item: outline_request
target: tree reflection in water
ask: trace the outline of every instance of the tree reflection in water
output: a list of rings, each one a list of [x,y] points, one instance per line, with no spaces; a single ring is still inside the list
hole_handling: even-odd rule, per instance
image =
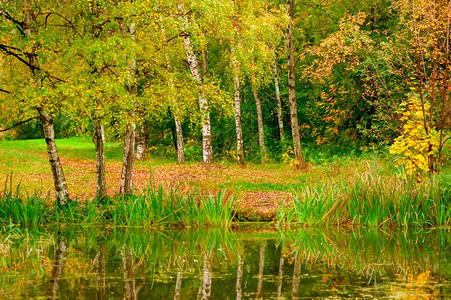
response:
[[[267,241],[266,241],[260,246],[259,257],[259,263],[258,280],[257,289],[255,298],[257,299],[261,298],[262,289],[263,285],[264,270],[265,258],[265,254],[267,243]]]
[[[140,291],[144,286],[144,281],[136,288],[135,270],[141,265],[141,259],[135,266],[134,262],[132,250],[130,246],[125,246],[120,250],[120,254],[122,258],[123,276],[125,284],[124,291],[122,299],[130,299],[134,300],[138,299],[138,295]]]
[[[50,295],[51,299],[57,299],[60,287],[60,281],[63,275],[63,272],[66,259],[67,244],[66,243],[65,237],[59,237],[57,243],[57,247],[55,255],[54,264],[52,272],[51,283],[51,290]]]
[[[283,275],[284,257],[283,258],[284,250],[283,246],[281,246],[280,253],[279,265],[278,280],[277,295],[277,299],[281,299],[282,293]]]
[[[294,260],[294,267],[293,274],[292,293],[292,299],[297,300],[295,299],[299,299],[300,280],[301,272],[302,261],[299,256],[299,252],[296,252]]]
[[[183,259],[180,257],[179,256],[178,262],[177,275],[176,279],[176,283],[174,295],[174,300],[179,300],[180,298],[181,287],[182,281],[183,271],[183,267],[184,259]]]
[[[158,232],[115,229],[109,232],[100,232],[97,228],[86,231],[78,230],[68,234],[38,232],[31,234],[18,230],[7,232],[8,228],[4,228],[0,233],[0,298],[65,298],[74,296],[78,298],[115,299],[195,299],[249,298],[280,299],[362,297],[369,294],[379,298],[424,296],[448,298],[451,293],[450,273],[446,271],[451,268],[451,239],[448,231],[433,231],[422,233],[381,233],[377,231],[329,231],[301,230],[280,234],[276,232],[235,232],[202,230],[189,232],[177,231]]]
[[[204,254],[203,257],[203,261],[202,280],[202,284],[201,299],[204,300],[209,299],[211,295],[212,280],[211,267],[211,255]]]
[[[239,254],[237,255],[238,259],[237,272],[236,291],[236,298],[237,300],[241,300],[242,298],[242,285],[243,269],[244,261],[242,255]]]

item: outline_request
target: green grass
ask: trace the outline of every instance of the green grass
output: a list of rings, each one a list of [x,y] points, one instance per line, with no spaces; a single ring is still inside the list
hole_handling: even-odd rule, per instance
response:
[[[451,191],[448,186],[441,187],[435,177],[419,184],[415,182],[408,182],[391,177],[385,177],[368,172],[350,179],[337,182],[332,182],[313,187],[305,187],[293,193],[293,202],[291,206],[284,206],[279,209],[277,218],[279,225],[290,223],[335,225],[368,226],[372,227],[377,226],[416,227],[447,226],[451,223]]]
[[[247,182],[230,182],[228,183],[221,184],[220,188],[236,188],[242,191],[253,191],[257,190],[262,191],[290,191],[294,188],[295,189],[299,189],[305,186],[305,183],[293,184],[276,183],[266,182],[259,183]]]
[[[145,189],[142,194],[127,196],[117,196],[100,201],[80,201],[76,199],[69,202],[65,205],[49,204],[53,202],[48,198],[43,200],[38,192],[23,197],[18,188],[14,191],[6,185],[4,198],[0,200],[0,223],[18,224],[26,226],[37,226],[51,224],[72,224],[91,225],[106,224],[130,226],[147,227],[174,225],[179,225],[187,227],[226,227],[230,225],[235,215],[235,198],[222,189],[215,196],[194,191],[183,193],[176,189],[170,189],[166,192],[161,185],[157,187],[153,185]]]
[[[220,191],[214,197],[205,191],[227,190],[232,192],[277,191],[293,195],[293,203],[288,203],[278,209],[276,219],[278,223],[327,224],[363,226],[395,226],[406,227],[449,226],[451,222],[450,211],[451,168],[449,161],[434,180],[420,185],[404,183],[398,179],[395,167],[390,157],[380,152],[358,154],[341,152],[335,156],[330,153],[320,154],[320,148],[305,150],[310,161],[310,168],[305,172],[297,172],[284,165],[273,163],[262,165],[251,164],[243,168],[230,164],[206,166],[192,163],[179,167],[170,159],[150,157],[145,161],[136,162],[136,170],[141,172],[140,182],[134,181],[140,193],[127,198],[114,196],[104,203],[88,200],[89,196],[83,196],[66,207],[52,207],[53,200],[45,195],[53,188],[44,140],[40,140],[0,141],[0,168],[7,171],[0,173],[0,182],[9,182],[0,201],[0,219],[6,222],[34,225],[55,222],[91,224],[110,224],[141,226],[153,226],[157,224],[182,224],[189,227],[206,226],[222,226],[229,223],[238,209],[225,200],[229,195]],[[92,141],[86,137],[75,137],[57,141],[71,195],[86,195],[95,191],[94,172],[95,149]],[[184,194],[175,188],[169,189],[153,186],[142,188],[153,166],[170,166],[157,169],[164,181],[163,186],[187,185],[192,191]],[[105,143],[105,149],[111,175],[119,170],[122,157],[122,143]],[[220,205],[217,199],[222,199],[227,205]],[[115,183],[110,176],[109,187]],[[14,185],[10,176],[10,171],[14,176]],[[179,182],[170,180],[181,178]]]

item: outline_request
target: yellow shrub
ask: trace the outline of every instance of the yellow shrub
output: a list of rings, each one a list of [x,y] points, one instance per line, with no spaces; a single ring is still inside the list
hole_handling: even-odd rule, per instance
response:
[[[404,166],[406,175],[416,175],[418,179],[424,174],[430,171],[428,163],[428,156],[435,153],[437,151],[439,142],[438,133],[434,128],[428,128],[428,135],[424,125],[428,126],[424,119],[423,112],[420,100],[414,97],[411,97],[402,113],[401,119],[404,123],[402,134],[398,137],[390,148],[390,154],[396,154],[401,156],[397,160],[397,165]],[[429,104],[425,103],[425,112],[429,111]],[[432,153],[427,151],[432,148]]]

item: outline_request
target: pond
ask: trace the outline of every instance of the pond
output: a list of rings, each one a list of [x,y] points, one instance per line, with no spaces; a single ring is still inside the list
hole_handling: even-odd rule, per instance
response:
[[[97,227],[54,229],[25,229],[14,226],[5,226],[0,233],[0,299],[32,298],[37,299],[257,299],[288,299],[363,298],[446,299],[451,297],[451,251],[449,230],[413,231],[390,232],[379,230],[314,228],[279,231],[264,227],[243,227],[226,230],[146,230],[138,228],[101,228]]]

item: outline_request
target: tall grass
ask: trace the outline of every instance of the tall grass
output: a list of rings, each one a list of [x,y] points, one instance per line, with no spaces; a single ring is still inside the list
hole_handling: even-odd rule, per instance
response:
[[[219,191],[216,195],[204,194],[199,191],[182,192],[176,188],[172,188],[166,191],[161,186],[152,185],[141,193],[129,196],[117,196],[100,201],[81,201],[77,199],[70,201],[65,205],[57,205],[48,197],[43,199],[36,193],[29,195],[21,196],[19,192],[13,193],[10,186],[8,191],[5,187],[4,197],[0,199],[0,223],[9,223],[33,226],[56,223],[71,224],[108,224],[146,227],[164,225],[180,225],[188,227],[196,227],[209,226],[216,227],[229,226],[235,215],[235,198],[225,191]]]
[[[432,179],[419,184],[415,182],[406,182],[394,177],[385,177],[369,172],[344,181],[324,184],[317,187],[305,187],[294,193],[292,206],[281,208],[277,215],[279,224],[286,223],[344,225],[416,227],[445,226],[451,224],[451,192],[448,187],[440,188],[439,183]]]

